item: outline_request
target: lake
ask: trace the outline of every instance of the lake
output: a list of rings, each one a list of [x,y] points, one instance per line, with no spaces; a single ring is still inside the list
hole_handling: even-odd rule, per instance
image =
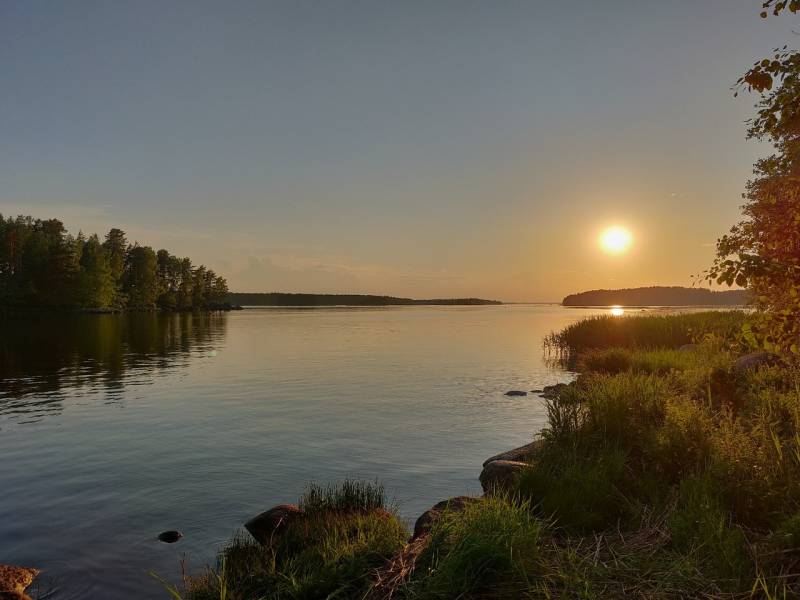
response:
[[[506,397],[510,389],[531,390],[572,378],[545,363],[542,337],[576,320],[603,311],[546,305],[499,306],[340,308],[256,308],[225,314],[146,314],[0,319],[0,562],[39,567],[43,572],[38,581],[56,598],[119,600],[168,597],[148,571],[176,581],[183,554],[193,570],[214,560],[215,552],[248,518],[278,503],[294,502],[308,482],[329,482],[348,477],[381,480],[409,523],[435,502],[455,495],[480,493],[478,476],[485,457],[528,442],[545,423],[544,407],[538,396]],[[177,528],[186,536],[173,546],[155,541],[158,532]]]

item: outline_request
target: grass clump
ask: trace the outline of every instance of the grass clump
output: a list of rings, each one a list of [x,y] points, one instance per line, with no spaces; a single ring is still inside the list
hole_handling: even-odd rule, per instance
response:
[[[182,592],[174,591],[174,597],[186,600],[267,600],[333,598],[361,598],[368,591],[374,571],[403,547],[408,533],[394,512],[386,509],[384,489],[379,484],[348,481],[337,485],[323,487],[311,485],[301,499],[299,504],[307,511],[302,518],[292,522],[265,547],[240,533],[221,551],[217,567],[198,577],[184,579]]]
[[[517,598],[530,589],[532,580],[538,572],[539,553],[538,548],[542,525],[534,516],[527,503],[519,503],[502,496],[492,496],[479,503],[471,504],[462,512],[447,512],[434,524],[427,546],[418,559],[414,576],[405,591],[405,597],[424,599],[483,598]]]
[[[365,482],[354,480],[346,480],[341,482],[325,485],[310,484],[299,500],[299,507],[307,513],[321,513],[357,511],[368,512],[373,510],[386,508],[387,500],[384,487],[376,482]]]

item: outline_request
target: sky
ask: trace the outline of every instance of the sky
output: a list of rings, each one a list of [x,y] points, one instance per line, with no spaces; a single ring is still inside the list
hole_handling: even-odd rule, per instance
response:
[[[760,20],[760,0],[588,1],[346,1],[74,1],[4,0],[0,5],[0,214],[60,218],[72,232],[104,233],[113,226],[126,230],[129,240],[193,258],[227,277],[231,290],[387,294],[422,298],[472,296],[513,301],[559,301],[564,295],[588,289],[688,284],[711,263],[714,241],[738,220],[741,195],[755,160],[770,148],[746,139],[746,121],[753,113],[754,96],[733,97],[730,87],[751,63],[786,43],[800,47],[793,15]],[[596,237],[605,226],[629,227],[635,238],[629,252],[612,257],[599,251]]]

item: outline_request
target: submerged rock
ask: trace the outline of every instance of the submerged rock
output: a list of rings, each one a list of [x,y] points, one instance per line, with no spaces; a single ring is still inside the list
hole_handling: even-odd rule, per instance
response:
[[[527,392],[520,390],[510,390],[505,393],[506,396],[527,396]]]
[[[456,512],[462,512],[470,505],[480,501],[480,498],[467,496],[458,496],[437,503],[420,516],[415,523],[412,541],[428,533],[434,524],[445,510]]]
[[[182,533],[176,530],[169,530],[165,531],[158,535],[158,540],[165,543],[174,543],[183,537]]]
[[[525,462],[508,460],[495,460],[490,462],[486,463],[479,477],[480,482],[485,493],[491,493],[497,491],[510,492],[514,492],[521,474],[529,465]]]
[[[303,516],[304,511],[294,504],[281,504],[259,514],[248,521],[244,525],[245,529],[262,545],[267,544],[272,536],[282,530],[293,521]]]
[[[747,354],[740,357],[733,363],[733,370],[736,372],[744,372],[752,370],[762,366],[767,366],[775,364],[778,362],[778,356],[772,353],[763,351],[758,351]]]
[[[483,463],[484,468],[489,463],[494,461],[501,460],[523,462],[529,462],[535,458],[544,446],[544,441],[540,439],[520,447],[497,454],[487,459]]]
[[[0,564],[0,598],[19,598],[20,600],[29,598],[24,593],[26,588],[29,586],[40,572],[38,569]]]

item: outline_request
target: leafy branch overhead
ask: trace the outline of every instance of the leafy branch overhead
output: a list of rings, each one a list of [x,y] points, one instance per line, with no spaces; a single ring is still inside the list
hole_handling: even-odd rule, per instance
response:
[[[761,320],[746,333],[757,338],[766,349],[797,353],[800,346],[800,53],[783,46],[775,50],[773,56],[757,62],[735,83],[736,94],[742,90],[759,94],[756,116],[749,122],[748,138],[771,143],[775,152],[754,164],[754,177],[747,183],[742,210],[744,219],[717,241],[715,260],[706,277],[719,284],[736,285],[750,289]],[[800,0],[790,2],[769,0],[763,4],[765,18],[769,9],[774,16],[786,11],[796,14],[800,9]]]

